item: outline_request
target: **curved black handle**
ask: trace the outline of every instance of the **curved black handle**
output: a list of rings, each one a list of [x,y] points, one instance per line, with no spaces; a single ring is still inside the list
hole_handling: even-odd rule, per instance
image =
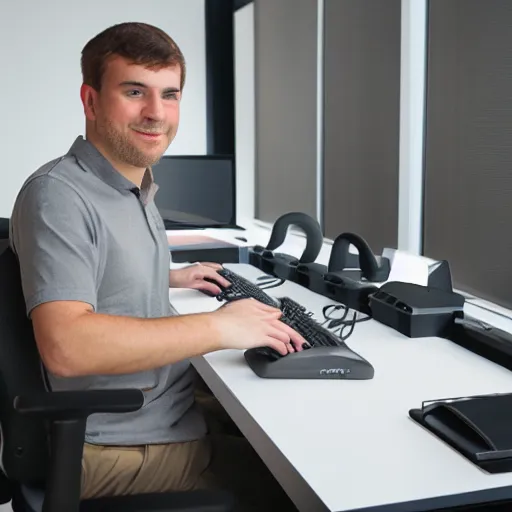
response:
[[[272,251],[279,247],[284,241],[286,237],[288,229],[292,224],[302,229],[306,235],[306,246],[300,259],[300,263],[311,263],[315,261],[321,249],[323,242],[323,234],[319,223],[314,219],[308,215],[301,212],[290,212],[279,217],[274,224],[270,238],[268,243],[266,249]]]
[[[357,248],[359,255],[359,263],[362,274],[368,281],[376,281],[380,278],[378,275],[380,268],[376,258],[368,244],[362,237],[354,233],[346,232],[339,235],[335,240],[332,248],[327,271],[332,272],[341,271],[346,268],[349,255],[349,248],[351,244]]]

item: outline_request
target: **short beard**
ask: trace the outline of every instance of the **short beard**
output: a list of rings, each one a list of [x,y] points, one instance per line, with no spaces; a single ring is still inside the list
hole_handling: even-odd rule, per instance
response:
[[[106,143],[115,158],[120,161],[128,165],[138,168],[146,168],[155,165],[161,159],[162,155],[154,156],[149,155],[140,150],[130,141],[128,137],[116,130],[108,120],[98,126],[100,132],[104,135]]]

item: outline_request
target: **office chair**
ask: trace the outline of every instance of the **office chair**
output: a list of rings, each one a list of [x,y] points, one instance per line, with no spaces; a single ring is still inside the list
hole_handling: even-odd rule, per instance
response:
[[[9,225],[10,219],[8,218],[0,218],[0,240],[9,238]]]
[[[90,414],[101,412],[123,413],[139,409],[144,404],[141,390],[133,389],[51,392],[46,390],[43,371],[30,320],[27,318],[21,284],[19,264],[15,255],[8,246],[8,240],[0,240],[0,463],[0,496],[6,503],[11,496],[13,512],[148,512],[152,511],[195,512],[225,512],[233,510],[232,497],[226,493],[213,491],[197,491],[112,497],[80,501],[81,467],[86,421]]]

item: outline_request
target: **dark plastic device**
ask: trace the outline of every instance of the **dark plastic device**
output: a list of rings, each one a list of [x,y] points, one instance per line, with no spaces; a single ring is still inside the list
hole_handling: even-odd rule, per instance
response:
[[[321,228],[318,222],[308,215],[301,212],[290,212],[278,218],[274,224],[269,241],[265,248],[259,245],[255,246],[250,250],[249,257],[249,263],[265,272],[281,279],[296,281],[296,274],[297,266],[301,263],[307,264],[315,261],[322,247],[323,241],[323,236]],[[306,246],[300,258],[283,253],[272,252],[281,246],[285,240],[289,229],[292,225],[298,227],[306,234]]]
[[[244,355],[249,366],[259,377],[279,379],[338,379],[365,380],[374,378],[374,368],[369,362],[353,351],[347,345],[343,344],[338,346],[325,346],[312,348],[282,356],[274,356],[270,350],[254,349],[247,350]]]
[[[228,246],[223,247],[219,246],[215,247],[205,247],[198,245],[196,248],[192,247],[187,248],[171,249],[171,258],[174,263],[185,263],[208,262],[223,264],[226,263],[239,263],[246,259],[247,248],[235,246],[228,247]]]
[[[490,473],[502,473],[512,471],[512,394],[485,395],[441,400],[428,403],[424,402],[421,408],[409,410],[409,414],[412,419],[457,451],[478,467]]]
[[[297,268],[297,283],[317,293],[330,298],[345,305],[351,309],[367,314],[371,313],[368,304],[368,296],[378,288],[370,282],[381,282],[386,280],[390,271],[390,261],[382,256],[379,261],[363,238],[356,234],[347,232],[340,235],[334,240],[329,262],[327,267],[317,263],[299,264]],[[349,253],[351,243],[358,250],[358,254]]]
[[[386,281],[390,272],[390,263],[388,258],[381,257],[379,262],[366,241],[360,236],[354,233],[345,232],[339,235],[334,242],[329,261],[328,272],[324,275],[325,290],[324,294],[352,309],[371,315],[371,311],[368,305],[368,296],[378,288],[371,283],[378,283]],[[350,269],[351,255],[349,249],[352,244],[358,251],[358,266]]]
[[[423,337],[446,337],[456,317],[462,315],[465,300],[463,296],[454,292],[433,287],[401,282],[388,282],[369,296],[369,304],[374,319],[395,329],[405,335],[412,338]]]
[[[508,369],[512,371],[512,333],[503,330],[471,317],[464,315],[464,317],[456,318],[450,328],[446,338],[468,350]]]
[[[329,273],[344,272],[349,272],[352,279],[363,280],[373,282],[383,282],[387,280],[390,272],[390,263],[388,259],[383,257],[379,263],[368,244],[362,237],[354,233],[346,232],[339,235],[334,242],[329,261]],[[351,252],[349,252],[350,245],[354,245],[358,251],[359,266],[360,270],[349,270]]]

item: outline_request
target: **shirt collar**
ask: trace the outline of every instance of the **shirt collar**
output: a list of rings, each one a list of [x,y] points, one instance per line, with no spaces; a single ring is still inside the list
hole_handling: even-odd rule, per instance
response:
[[[122,192],[133,192],[145,206],[153,199],[158,189],[158,185],[154,181],[152,170],[149,166],[145,172],[142,181],[140,189],[132,182],[126,178],[114,168],[110,162],[105,158],[91,142],[79,135],[68,152],[68,155],[73,155],[81,166],[87,171],[91,172],[104,182],[116,189]]]

